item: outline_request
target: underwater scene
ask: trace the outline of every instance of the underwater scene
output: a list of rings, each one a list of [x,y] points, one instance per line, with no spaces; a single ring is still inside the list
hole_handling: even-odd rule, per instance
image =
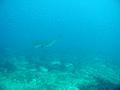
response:
[[[120,0],[0,0],[0,90],[120,90]]]

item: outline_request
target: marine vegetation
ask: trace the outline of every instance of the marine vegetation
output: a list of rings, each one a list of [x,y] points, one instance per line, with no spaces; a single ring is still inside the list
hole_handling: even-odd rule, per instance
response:
[[[49,57],[50,60],[49,60],[48,64],[44,64],[40,63],[38,67],[36,69],[36,65],[28,62],[30,61],[28,59],[26,56],[21,56],[17,55],[19,56],[13,56],[9,57],[9,60],[13,61],[8,63],[12,63],[16,68],[13,72],[9,73],[10,72],[4,72],[0,71],[0,90],[119,90],[120,88],[120,69],[109,64],[107,64],[100,60],[103,60],[101,59],[96,63],[94,62],[93,64],[94,58],[89,58],[91,62],[87,63],[78,62],[81,63],[80,66],[78,64],[77,68],[76,68],[74,63],[70,62],[72,60],[66,60],[68,61],[66,64],[60,61],[63,57],[61,59],[61,57],[56,58],[56,56],[51,58]],[[9,66],[9,67],[13,67],[13,66],[7,63],[5,64]],[[37,58],[33,57],[35,61],[35,59]],[[58,67],[60,68],[62,69],[58,69]],[[5,68],[6,70],[6,67],[2,67]],[[67,59],[66,56],[65,59]],[[49,69],[52,68],[54,69]],[[65,70],[60,70],[63,69]]]

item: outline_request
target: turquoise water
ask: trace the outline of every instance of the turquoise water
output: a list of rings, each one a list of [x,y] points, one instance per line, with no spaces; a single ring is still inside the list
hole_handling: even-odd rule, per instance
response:
[[[50,0],[1,0],[0,3],[0,90],[120,90],[120,0],[62,0],[58,1],[54,0],[48,1]]]

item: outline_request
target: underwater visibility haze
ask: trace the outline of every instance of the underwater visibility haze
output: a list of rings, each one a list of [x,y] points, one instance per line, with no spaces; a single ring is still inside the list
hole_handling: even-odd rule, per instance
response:
[[[0,0],[0,90],[120,90],[120,0],[57,0]]]

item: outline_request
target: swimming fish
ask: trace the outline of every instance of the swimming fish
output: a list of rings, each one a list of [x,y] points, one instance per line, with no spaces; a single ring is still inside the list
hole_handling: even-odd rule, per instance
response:
[[[56,40],[49,40],[51,41],[47,40],[48,41],[44,40],[46,41],[41,40],[43,41],[36,41],[33,43],[33,47],[36,48],[48,48],[53,46],[56,42]]]

